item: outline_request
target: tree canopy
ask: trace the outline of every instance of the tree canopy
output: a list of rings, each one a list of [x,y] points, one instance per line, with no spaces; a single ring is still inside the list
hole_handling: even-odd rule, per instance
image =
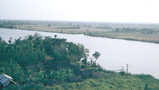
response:
[[[93,54],[93,57],[97,60],[101,54],[97,51]]]

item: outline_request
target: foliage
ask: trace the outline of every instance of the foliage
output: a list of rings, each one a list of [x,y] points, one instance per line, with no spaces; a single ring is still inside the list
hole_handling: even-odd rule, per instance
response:
[[[72,26],[74,25],[70,26],[60,27],[57,27],[57,29],[80,29],[80,26]]]
[[[95,52],[93,55],[93,57],[97,60],[101,54],[99,52]]]
[[[50,87],[47,88],[50,90],[58,90],[56,89],[61,90],[144,90],[145,88],[145,86],[147,82],[151,82],[152,83],[148,85],[148,90],[158,90],[159,86],[158,87],[156,83],[159,83],[159,82],[151,81],[153,82],[149,81],[145,81],[145,82],[141,80],[140,79],[133,76],[127,76],[123,77],[119,76],[113,77],[112,76],[108,78],[92,79],[88,79],[82,82],[74,83],[67,83],[63,85],[58,85]]]
[[[119,33],[131,33],[140,32],[142,34],[156,34],[157,32],[157,31],[152,29],[146,28],[136,29],[138,28],[128,28],[130,27],[126,28],[125,27],[121,28],[117,28],[113,31]]]
[[[151,29],[143,28],[142,30],[141,28],[141,33],[144,34],[154,34],[155,33],[156,35],[157,32]]]
[[[116,73],[112,71],[108,71],[103,69],[99,66],[97,67],[95,62],[90,63],[92,64],[95,63],[95,67],[93,67],[89,66],[89,62],[87,62],[88,58],[88,50],[84,48],[84,46],[80,44],[75,44],[71,42],[67,42],[66,39],[58,39],[57,36],[53,38],[51,37],[43,37],[36,33],[34,36],[30,35],[26,36],[23,40],[19,38],[14,41],[13,42],[11,38],[8,43],[4,41],[0,38],[0,73],[4,73],[12,77],[13,77],[14,81],[19,83],[15,85],[10,85],[7,87],[3,89],[6,90],[37,90],[110,90],[108,89],[115,90],[141,90],[145,89],[156,90],[159,88],[159,81],[148,75],[120,75],[120,73]],[[88,70],[89,73],[90,71],[90,76],[86,79],[82,79],[82,74],[85,70],[86,74]],[[97,73],[93,75],[100,75],[104,76],[102,77],[104,78],[92,79],[93,73]],[[96,51],[93,55],[96,60],[97,60],[101,53],[97,52]],[[72,77],[78,81],[76,83],[69,80]],[[67,68],[57,68],[61,65],[63,65],[66,64]],[[50,58],[49,60],[46,60],[46,56]],[[78,74],[78,76],[74,75]]]
[[[74,74],[72,70],[68,69],[61,69],[57,71],[51,71],[50,76],[50,78],[52,78],[59,81],[69,81],[70,77],[74,76]]]
[[[8,60],[7,61],[11,59],[14,61],[15,61],[24,67],[32,63],[32,64],[37,63],[45,59],[45,55],[48,55],[53,57],[55,62],[57,61],[74,62],[80,61],[82,58],[86,57],[87,53],[84,51],[86,51],[83,45],[79,44],[77,45],[73,43],[66,42],[66,39],[60,39],[48,37],[45,37],[45,39],[42,39],[42,37],[36,33],[34,36],[29,35],[23,40],[20,39],[22,38],[19,38],[12,43],[11,39],[9,42],[11,42],[8,44],[1,40],[0,53],[1,51],[0,58],[1,56],[0,61],[4,60]]]
[[[86,57],[85,49],[83,45],[66,42],[66,39],[58,39],[56,35],[55,38],[49,37],[45,37],[43,40],[43,37],[36,33],[33,36],[31,35],[26,36],[22,41],[21,37],[17,39],[14,41],[13,42],[11,37],[8,43],[4,41],[0,38],[0,62],[0,73],[4,73],[9,75],[14,78],[16,82],[22,83],[27,80],[32,80],[32,79],[38,82],[42,82],[44,84],[47,79],[50,79],[46,76],[50,75],[47,73],[44,72],[46,71],[41,71],[42,68],[44,69],[44,67],[40,67],[41,69],[39,69],[36,67],[38,63],[46,61],[45,60],[45,56],[50,56],[52,59],[53,57],[52,61],[48,67],[50,68],[49,70],[50,72],[52,67],[54,69],[56,68],[51,64],[56,64],[56,62],[64,62],[69,63],[74,62],[75,64],[78,60],[78,62],[84,57]],[[66,81],[72,76],[74,76],[74,74],[71,69],[60,69],[57,71],[53,71],[53,75],[49,76],[53,79],[60,81]],[[27,69],[29,65],[35,65],[35,69],[40,71],[36,72],[36,74],[32,71],[27,71]],[[32,78],[29,79],[30,75]],[[24,73],[26,74],[24,77]]]
[[[122,28],[117,28],[113,31],[118,32],[122,33],[121,32],[129,33],[133,33],[138,31],[138,29],[134,28],[128,28],[130,27],[126,28],[124,27]]]
[[[0,73],[3,73],[9,75],[16,81],[20,83],[22,83],[24,80],[25,74],[24,76],[24,71],[20,66],[19,64],[12,60],[8,61],[1,61],[0,66]]]
[[[44,59],[45,53],[44,54],[44,49],[42,49],[42,48],[38,46],[38,39],[37,39],[33,41],[24,39],[25,40],[21,40],[21,38],[18,38],[18,39],[14,41],[15,42],[9,44],[3,43],[0,45],[0,54],[1,52],[0,56],[0,58],[1,56],[0,61],[6,60],[7,61],[11,59],[14,61],[15,61],[20,64],[20,65],[24,67],[25,66],[31,63],[35,63]],[[33,37],[36,37],[36,33],[35,36]]]
[[[28,85],[24,85],[21,90],[47,90],[43,84],[35,84],[37,85],[31,84],[26,84]]]

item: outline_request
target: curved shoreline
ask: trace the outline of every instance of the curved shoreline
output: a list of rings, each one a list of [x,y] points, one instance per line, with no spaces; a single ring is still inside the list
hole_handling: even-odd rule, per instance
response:
[[[22,31],[21,29],[12,29],[12,30],[10,29],[13,32],[15,31],[16,32],[16,30],[18,31],[21,30],[21,33],[23,33],[23,31],[26,32],[28,31],[28,32],[33,32],[33,34],[37,32],[38,33],[39,32],[39,33],[44,33],[49,31],[38,31],[38,30],[25,30],[24,28]],[[112,40],[110,39],[110,43],[115,40],[124,41],[124,42],[130,42],[132,46],[132,43],[135,43],[136,42],[136,43],[142,43],[142,42],[136,42],[136,41],[133,42],[133,41],[131,41],[130,40],[128,41],[128,40],[125,40],[125,41],[123,39],[115,39],[114,37]],[[92,37],[92,38],[97,38],[99,40],[99,39],[109,39],[109,38],[106,38],[106,37],[104,38],[104,37],[93,37],[88,35],[87,36],[85,35],[85,37],[90,37],[90,38]],[[75,35],[76,36],[77,35],[77,36],[84,36],[84,34],[70,34],[71,36],[74,36]],[[56,32],[49,32],[52,33],[54,36],[56,34],[58,35],[58,33],[60,34],[63,34],[63,33],[59,33],[59,32],[57,33]],[[150,45],[150,44],[153,44],[153,43],[145,43],[146,44]],[[69,35],[68,33],[66,34],[66,33],[64,33],[65,35]],[[116,43],[116,44],[120,44],[120,42]],[[6,28],[4,28],[4,32]],[[158,44],[156,44],[156,46],[158,46]],[[151,50],[153,49],[151,48]],[[8,30],[10,30],[8,29]],[[19,34],[20,34],[20,33]],[[4,35],[4,34],[3,35]],[[14,35],[14,34],[13,35]],[[84,40],[84,39],[83,39]],[[114,40],[113,40],[114,39]],[[101,40],[102,41],[102,40]],[[132,43],[131,43],[132,42]],[[143,43],[144,44],[144,43]],[[154,44],[155,45],[155,44]],[[143,47],[143,46],[142,46]],[[156,50],[156,49],[155,49]]]
[[[130,38],[120,38],[106,35],[105,36],[97,35],[92,35],[94,34],[91,35],[87,34],[84,32],[80,33],[76,32],[73,33],[69,32],[62,32],[58,31],[60,32],[56,31],[53,31],[41,30],[27,29],[13,28],[14,29],[25,30],[30,31],[34,31],[45,32],[56,33],[69,34],[73,34],[71,35],[76,34],[77,35],[78,34],[82,34],[87,36],[96,37],[100,37],[114,39],[118,39],[125,40],[134,41],[145,42],[150,43],[159,44],[159,41],[147,40],[141,40]],[[7,28],[5,29],[9,29],[11,28]],[[98,32],[97,31],[97,33],[98,33]]]

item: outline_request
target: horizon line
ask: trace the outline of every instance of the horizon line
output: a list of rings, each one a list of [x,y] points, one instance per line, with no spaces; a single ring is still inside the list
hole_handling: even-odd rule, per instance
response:
[[[0,19],[0,21],[34,21],[47,22],[79,22],[92,23],[105,23],[118,24],[159,24],[159,22],[125,22],[123,21],[124,22],[119,21],[121,22],[117,21],[87,21],[73,20],[42,20],[38,19],[40,20],[37,20],[33,19],[35,20],[31,19]]]

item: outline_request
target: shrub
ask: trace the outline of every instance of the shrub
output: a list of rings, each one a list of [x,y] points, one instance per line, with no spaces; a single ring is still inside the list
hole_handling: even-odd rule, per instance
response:
[[[60,69],[59,71],[55,71],[50,73],[50,77],[56,80],[61,81],[67,81],[71,78],[69,77],[75,76],[72,70],[68,69]]]
[[[2,73],[6,74],[10,76],[17,82],[22,83],[24,80],[24,72],[22,68],[21,68],[19,64],[12,60],[8,61],[1,61],[0,66],[0,73]]]

